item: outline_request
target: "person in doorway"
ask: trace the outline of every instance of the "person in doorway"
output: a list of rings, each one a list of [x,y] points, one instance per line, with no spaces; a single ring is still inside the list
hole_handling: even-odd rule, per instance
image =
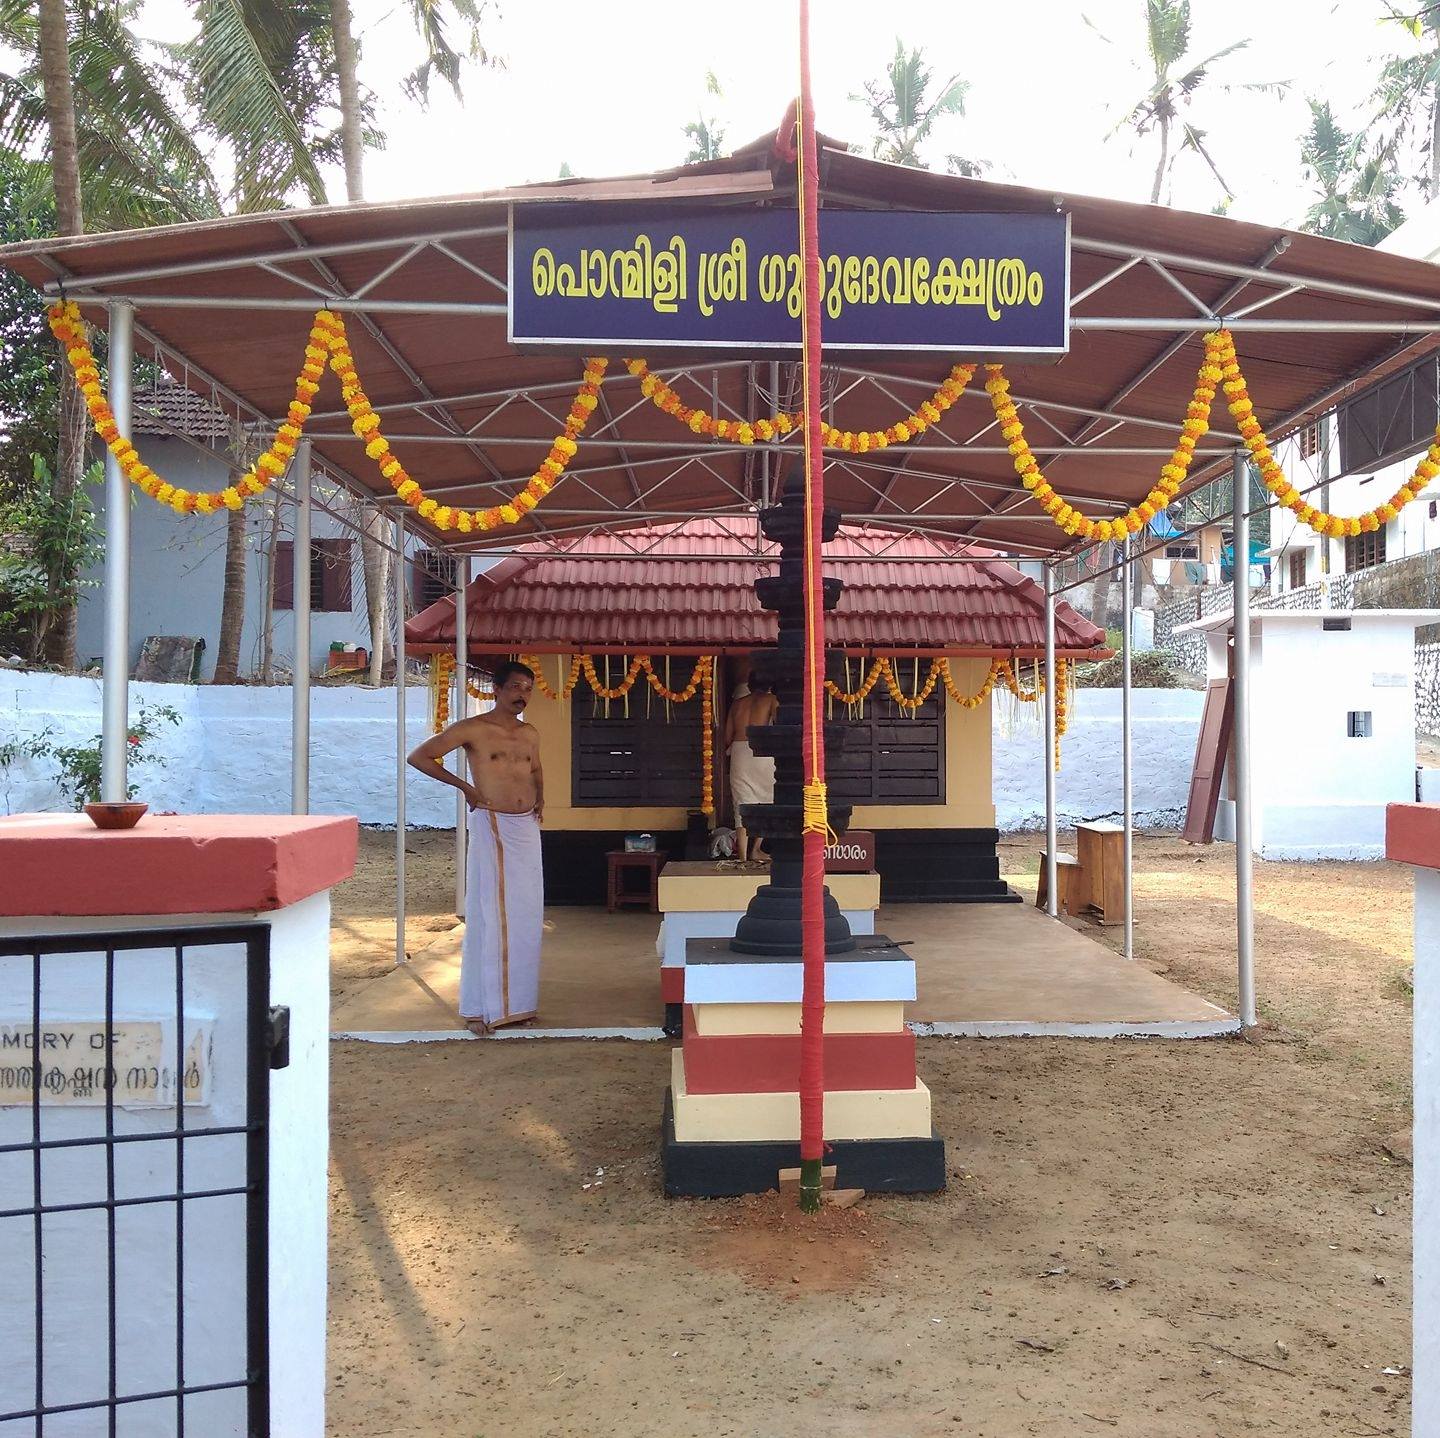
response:
[[[469,805],[465,913],[459,1007],[461,1018],[473,1032],[484,1034],[498,1027],[534,1020],[538,1006],[543,910],[543,879],[540,834],[543,812],[543,780],[538,735],[522,718],[534,690],[534,673],[522,663],[499,663],[493,674],[494,706],[488,712],[459,721],[415,748],[407,762],[421,773],[462,790]],[[469,777],[452,774],[444,765],[444,757],[457,749],[465,750]]]
[[[748,692],[733,701],[727,713],[725,735],[736,830],[736,856],[742,860],[764,858],[763,847],[757,838],[752,849],[747,847],[750,838],[744,825],[742,805],[773,803],[775,776],[775,759],[756,755],[749,744],[748,732],[751,727],[765,727],[773,723],[779,705],[771,686],[751,678]]]

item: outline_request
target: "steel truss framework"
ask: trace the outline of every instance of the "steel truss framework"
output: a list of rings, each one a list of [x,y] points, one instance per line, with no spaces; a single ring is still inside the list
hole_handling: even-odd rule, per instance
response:
[[[276,309],[306,314],[323,305],[345,314],[406,378],[411,394],[375,404],[388,436],[418,474],[437,450],[461,451],[471,465],[467,477],[424,485],[438,502],[476,507],[498,502],[521,482],[547,435],[560,427],[574,380],[435,390],[385,328],[399,317],[453,321],[496,318],[506,312],[507,276],[462,252],[469,244],[503,238],[507,227],[492,223],[315,245],[288,219],[282,227],[291,247],[70,275],[60,255],[46,254],[47,292],[93,305],[130,301],[141,315],[193,309],[253,315]],[[1283,264],[1291,240],[1282,235],[1254,265],[1078,235],[1073,248],[1101,270],[1071,296],[1071,324],[1075,333],[1153,333],[1167,342],[1100,404],[1077,404],[1017,385],[1014,393],[1036,454],[1063,494],[1100,517],[1123,511],[1130,500],[1085,484],[1086,471],[1109,462],[1157,467],[1170,453],[1177,422],[1146,412],[1138,392],[1199,333],[1223,323],[1239,334],[1389,336],[1397,354],[1410,353],[1413,337],[1440,335],[1440,297],[1295,272]],[[427,533],[429,542],[458,551],[509,549],[517,539],[564,545],[588,533],[705,514],[745,516],[773,497],[798,451],[798,435],[745,449],[688,435],[670,420],[673,438],[634,433],[635,417],[655,420],[634,379],[617,363],[603,383],[601,405],[556,493],[518,530],[487,536]],[[826,463],[845,488],[847,513],[900,531],[995,547],[1023,556],[1048,557],[1068,543],[1014,481],[987,397],[978,383],[922,441],[863,455],[831,452]],[[794,392],[792,364],[728,359],[654,368],[692,405],[737,420],[786,406]],[[904,413],[933,388],[935,381],[885,364],[830,366],[826,392],[831,420],[858,401],[872,413]],[[400,501],[366,483],[366,461],[341,409],[319,407],[308,429],[320,475],[395,516]],[[269,418],[140,320],[135,337],[167,368],[245,423],[264,427]],[[1138,273],[1156,278],[1175,302],[1173,315],[1093,312]],[[1385,308],[1385,318],[1279,317],[1275,307],[1318,297]],[[420,266],[438,264],[426,279],[438,294],[466,282],[478,298],[397,300],[383,293]],[[1239,436],[1220,422],[1196,455],[1195,486],[1224,468]],[[1354,376],[1268,422],[1273,435],[1287,433],[1355,383]],[[346,286],[336,266],[368,266],[364,281]],[[701,507],[676,497],[699,486],[706,494]]]

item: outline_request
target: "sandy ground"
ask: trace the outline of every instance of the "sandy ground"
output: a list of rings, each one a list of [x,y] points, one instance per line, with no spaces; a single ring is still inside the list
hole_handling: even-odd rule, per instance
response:
[[[1409,874],[1390,865],[1257,865],[1257,942],[1264,1031],[1259,1042],[923,1041],[919,1060],[949,1152],[950,1189],[939,1197],[875,1199],[811,1226],[774,1201],[667,1202],[659,1194],[657,1127],[669,1053],[661,1045],[528,1042],[395,1047],[342,1044],[334,1048],[330,1433],[337,1435],[616,1435],[1109,1434],[1153,1438],[1408,1433],[1408,1375],[1409,1349]],[[1138,957],[1220,1004],[1234,1004],[1231,854],[1152,837],[1138,844]],[[336,993],[389,965],[393,836],[365,835],[360,875],[336,894]],[[450,924],[453,883],[443,836],[412,835],[411,944]],[[1019,887],[1036,868],[1036,841],[1006,841],[1004,865]]]

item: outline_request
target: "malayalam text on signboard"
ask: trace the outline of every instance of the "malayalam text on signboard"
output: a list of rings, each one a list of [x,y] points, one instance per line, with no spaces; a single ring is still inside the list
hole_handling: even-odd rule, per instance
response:
[[[614,353],[669,347],[736,351],[798,351],[801,337],[801,266],[796,215],[785,210],[707,212],[701,215],[628,215],[622,206],[518,206],[512,216],[510,268],[510,339],[517,347],[550,346]],[[1068,345],[1069,269],[1068,217],[1060,213],[996,214],[823,211],[820,218],[820,295],[825,348],[852,351],[940,351],[949,354],[1061,354]]]

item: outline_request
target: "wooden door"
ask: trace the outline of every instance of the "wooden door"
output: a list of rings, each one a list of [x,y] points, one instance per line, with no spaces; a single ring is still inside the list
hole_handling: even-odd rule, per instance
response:
[[[1212,843],[1222,777],[1230,747],[1233,728],[1233,693],[1230,676],[1208,682],[1198,738],[1182,836],[1188,843],[1203,844]]]

